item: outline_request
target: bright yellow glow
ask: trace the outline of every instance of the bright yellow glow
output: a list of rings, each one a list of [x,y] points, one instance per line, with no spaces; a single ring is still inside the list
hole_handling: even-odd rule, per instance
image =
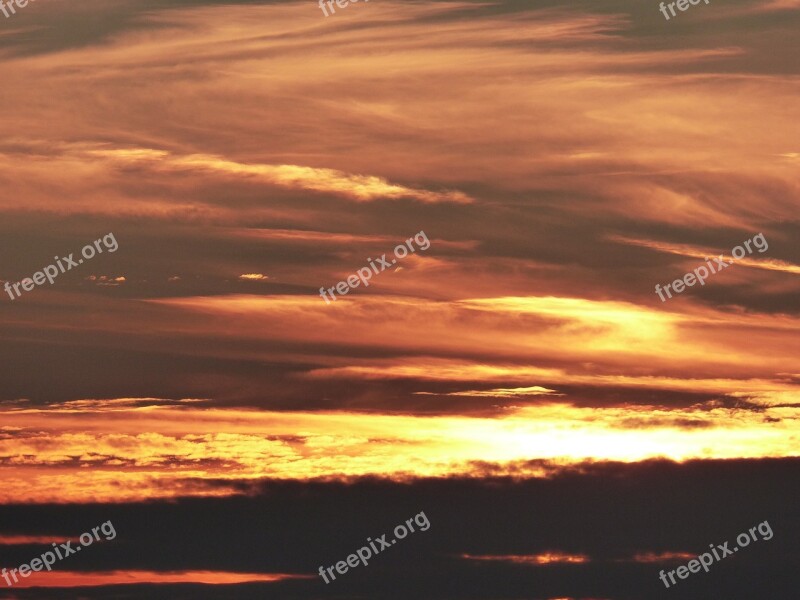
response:
[[[543,477],[561,466],[600,460],[631,462],[660,457],[681,461],[694,458],[748,458],[800,456],[799,406],[773,406],[754,411],[708,406],[670,410],[641,406],[582,408],[552,401],[539,406],[509,409],[500,417],[411,416],[330,412],[318,413],[204,409],[191,402],[178,406],[153,404],[135,407],[132,399],[122,399],[117,406],[113,401],[77,403],[61,410],[6,410],[1,414],[10,434],[0,440],[0,456],[5,457],[0,501],[28,502],[103,499],[119,500],[187,494],[224,495],[232,492],[223,486],[205,487],[203,480],[343,478],[376,474],[397,479],[425,476],[480,475],[488,464],[494,472]]]

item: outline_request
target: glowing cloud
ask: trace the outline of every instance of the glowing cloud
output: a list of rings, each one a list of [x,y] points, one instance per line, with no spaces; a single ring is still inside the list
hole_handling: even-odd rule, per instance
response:
[[[461,558],[474,561],[489,561],[504,562],[516,564],[538,565],[536,566],[555,564],[582,564],[590,561],[589,557],[585,555],[574,555],[557,552],[548,552],[534,555],[478,555],[462,554]]]
[[[388,199],[410,198],[425,203],[449,202],[462,203],[471,203],[473,199],[460,192],[450,191],[438,192],[416,189],[390,183],[381,177],[349,174],[333,169],[291,165],[245,164],[210,155],[200,154],[176,156],[167,152],[148,149],[111,149],[107,150],[87,150],[87,155],[115,160],[120,163],[146,163],[155,170],[188,171],[203,172],[247,178],[258,178],[269,184],[335,194],[360,202]]]
[[[57,588],[90,587],[117,585],[193,583],[211,585],[226,585],[256,582],[277,582],[295,579],[312,579],[314,575],[269,574],[261,573],[241,573],[221,571],[168,571],[116,570],[114,571],[89,571],[85,572],[55,571],[47,573],[33,573],[26,579],[22,579],[13,586],[20,589],[29,588]]]
[[[5,484],[0,492],[0,501],[29,502],[106,501],[187,495],[227,495],[235,492],[220,482],[275,478],[282,479],[347,478],[369,475],[397,478],[481,474],[476,464],[496,463],[498,470],[535,477],[549,474],[542,461],[564,466],[599,460],[631,462],[661,457],[673,459],[786,457],[800,455],[800,406],[765,407],[753,412],[732,408],[700,406],[681,410],[664,410],[651,407],[583,408],[552,402],[510,410],[500,417],[474,418],[444,416],[424,417],[336,412],[276,412],[161,405],[106,409],[101,404],[63,410],[24,409],[3,411],[3,421],[19,429],[0,438],[0,468]]]

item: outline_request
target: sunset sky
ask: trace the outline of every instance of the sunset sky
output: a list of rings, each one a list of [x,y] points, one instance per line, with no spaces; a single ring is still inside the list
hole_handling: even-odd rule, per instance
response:
[[[710,0],[666,20],[654,0],[359,1],[325,17],[315,0],[35,0],[0,22],[0,566],[10,570],[110,519],[118,535],[11,586],[0,578],[0,599],[155,598],[478,600],[797,600],[800,583],[800,105],[800,0]],[[666,590],[658,575],[766,520],[776,534]],[[327,585],[317,573],[423,510],[432,524]],[[319,295],[421,233],[430,242],[330,303]],[[6,290],[111,233],[117,244],[19,295]],[[663,302],[655,291],[716,258],[733,264]],[[737,260],[732,250],[760,234],[767,243]]]

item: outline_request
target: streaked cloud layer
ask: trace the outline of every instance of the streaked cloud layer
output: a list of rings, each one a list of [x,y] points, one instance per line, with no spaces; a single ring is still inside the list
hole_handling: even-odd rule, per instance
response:
[[[143,527],[134,515],[113,549],[46,580],[51,593],[103,594],[119,587],[197,598],[209,586],[238,597],[320,597],[309,556],[337,556],[396,519],[391,499],[409,492],[408,512],[424,497],[498,531],[487,544],[461,536],[463,524],[433,517],[432,541],[412,550],[464,588],[439,589],[423,563],[404,589],[390,563],[339,587],[341,598],[385,597],[425,588],[438,598],[524,597],[625,600],[656,596],[646,583],[606,585],[595,569],[616,568],[615,582],[694,552],[690,537],[672,539],[646,518],[613,529],[583,520],[604,498],[573,504],[573,490],[597,481],[637,481],[618,494],[635,513],[642,484],[669,459],[672,477],[727,467],[764,482],[796,467],[800,397],[800,254],[797,30],[800,6],[796,0],[705,3],[665,22],[655,3],[580,0],[576,2],[362,1],[325,18],[314,2],[179,0],[37,1],[0,23],[4,107],[0,115],[0,282],[17,282],[111,231],[120,247],[12,301],[3,290],[0,317],[0,506],[18,526],[0,529],[2,564],[20,564],[34,546],[63,538],[67,530],[54,515],[104,508],[183,525],[182,550],[134,561],[125,552]],[[770,246],[662,304],[654,285],[670,282],[760,232]],[[367,481],[391,490],[380,511],[360,511],[376,530],[345,538],[344,516],[297,500],[324,487],[332,498],[370,498]],[[329,305],[318,295],[422,230],[432,243]],[[718,537],[774,510],[790,540],[789,509],[765,492],[760,516],[743,492],[723,520],[708,519],[711,501],[696,508]],[[282,510],[264,530],[263,560],[235,554],[247,532],[216,529],[247,502],[262,503],[256,516]],[[540,501],[564,511],[557,534],[517,513],[526,500],[494,517],[493,502],[538,498],[542,490],[560,490]],[[503,489],[501,498],[459,506],[459,485],[479,496],[483,483]],[[747,585],[705,589],[697,582],[685,598],[736,597]],[[330,522],[312,527],[279,521],[296,507]],[[647,507],[667,520],[677,500],[666,487]],[[283,505],[269,494],[295,485],[300,492]],[[219,553],[192,554],[206,537],[218,545]],[[181,507],[166,520],[160,506]],[[686,484],[703,498],[701,483]]]
[[[486,463],[493,464],[493,474],[539,477],[589,461],[633,462],[661,457],[681,461],[692,459],[774,458],[800,455],[800,403],[751,410],[700,405],[681,410],[650,407],[578,408],[554,401],[526,407],[507,408],[502,416],[481,418],[385,415],[336,412],[282,412],[162,406],[158,404],[116,408],[113,402],[63,409],[12,409],[1,413],[10,430],[0,438],[0,463],[8,479],[0,497],[4,502],[51,502],[124,501],[185,495],[235,493],[235,482],[260,479],[349,479],[360,476],[378,476],[401,480],[418,477],[483,476]],[[222,480],[232,484],[226,489],[218,485]]]
[[[451,460],[466,466],[476,455],[442,450],[477,423],[488,440],[507,433],[508,423],[560,407],[547,425],[572,427],[583,409],[628,412],[636,423],[689,422],[702,414],[710,426],[687,429],[635,457],[703,457],[694,439],[738,427],[730,411],[743,411],[766,445],[738,452],[715,443],[714,457],[791,456],[796,453],[791,423],[798,396],[797,281],[796,140],[791,134],[796,78],[765,71],[752,58],[761,51],[762,31],[711,39],[687,30],[687,44],[656,44],[654,38],[670,39],[655,17],[621,4],[591,9],[462,3],[397,4],[385,1],[325,20],[303,4],[193,5],[138,9],[128,2],[96,9],[122,19],[101,40],[104,51],[62,40],[32,53],[27,38],[7,36],[8,91],[19,107],[0,142],[0,176],[12,192],[0,200],[8,225],[4,280],[35,271],[53,253],[80,247],[97,225],[116,232],[122,251],[91,264],[94,271],[7,304],[6,329],[17,350],[5,395],[14,418],[34,414],[14,407],[74,410],[96,398],[203,398],[203,408],[109,404],[89,414],[212,413],[227,428],[227,410],[273,416],[318,410],[358,422],[438,417],[428,459],[410,472],[446,473]],[[244,477],[294,475],[283,467],[255,471],[231,449],[239,443],[289,461],[297,477],[322,476],[337,460],[342,433],[332,433],[331,464],[301,466],[308,458],[281,442],[184,438],[161,430],[92,432],[51,425],[25,442],[8,438],[7,468],[62,467],[90,458],[77,450],[81,443],[106,447],[89,463],[128,462],[114,444],[144,449],[131,463],[238,460]],[[763,230],[771,248],[663,306],[652,292],[654,284],[682,274],[693,261]],[[433,245],[329,306],[316,295],[424,227]],[[534,443],[492,460],[592,459],[584,449]],[[344,475],[392,472],[409,457],[369,443],[366,464],[335,472]],[[31,390],[28,356],[51,356],[54,365]],[[696,16],[736,28],[740,16],[720,10]],[[55,26],[38,6],[25,17],[45,30]],[[32,74],[51,86],[47,96],[20,82]],[[782,15],[770,27],[798,18],[792,7],[771,7]],[[79,364],[57,365],[64,351],[88,357]],[[259,434],[289,436],[291,426],[259,428]],[[142,495],[161,493],[131,473]],[[600,458],[630,459],[610,445]],[[769,424],[763,410],[788,412]],[[635,435],[627,426],[613,435]]]

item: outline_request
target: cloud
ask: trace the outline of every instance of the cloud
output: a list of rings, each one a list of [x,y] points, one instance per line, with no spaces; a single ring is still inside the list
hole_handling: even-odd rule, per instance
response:
[[[636,462],[665,456],[675,460],[757,458],[788,456],[795,452],[800,417],[800,406],[761,407],[757,412],[719,406],[699,406],[677,411],[645,406],[581,407],[551,400],[485,417],[421,416],[334,411],[282,412],[143,402],[141,406],[126,400],[120,403],[85,403],[66,409],[3,410],[4,422],[21,429],[0,440],[0,465],[5,481],[0,502],[84,502],[90,499],[113,501],[192,495],[227,495],[235,492],[235,482],[267,478],[297,480],[342,479],[369,476],[408,480],[424,477],[486,476],[481,463],[491,463],[493,473],[545,477],[588,461]],[[228,488],[201,484],[203,480],[228,482]]]
[[[510,388],[497,388],[486,390],[471,390],[459,392],[452,392],[446,395],[477,397],[519,398],[520,397],[551,395],[560,395],[553,390],[539,386],[528,386],[530,387]],[[415,392],[418,394],[430,394],[430,392]]]
[[[348,174],[337,170],[294,165],[243,164],[217,156],[200,154],[176,156],[168,152],[149,149],[109,149],[87,150],[88,155],[106,159],[123,164],[143,164],[159,172],[169,171],[182,172],[211,173],[237,178],[262,180],[266,184],[338,195],[357,202],[365,202],[383,199],[395,199],[407,198],[426,203],[446,202],[469,203],[474,201],[463,193],[450,191],[437,192],[417,189],[389,183],[385,179],[375,176]]]
[[[728,254],[726,250],[698,247],[683,244],[667,243],[650,240],[641,240],[626,238],[622,236],[610,236],[611,240],[656,250],[661,252],[705,260],[711,260],[714,266],[713,257],[722,256],[724,261],[752,268],[783,272],[794,274],[800,274],[800,265],[794,264],[766,256],[762,257],[760,252],[755,255],[759,258],[751,258],[746,255],[742,258],[737,259]],[[740,245],[744,251],[744,246]]]
[[[558,552],[553,552],[534,555],[477,555],[463,554],[461,558],[472,561],[495,561],[506,562],[511,564],[534,565],[567,564],[579,564],[589,562],[589,557],[582,555],[571,555]]]
[[[301,579],[311,579],[315,575],[270,574],[264,573],[243,573],[205,570],[187,571],[169,571],[165,572],[137,570],[83,571],[74,572],[59,570],[45,575],[32,573],[32,577],[21,580],[13,586],[18,589],[35,588],[79,588],[113,586],[152,584],[178,584],[197,583],[211,585],[225,585],[260,582],[278,582]]]

